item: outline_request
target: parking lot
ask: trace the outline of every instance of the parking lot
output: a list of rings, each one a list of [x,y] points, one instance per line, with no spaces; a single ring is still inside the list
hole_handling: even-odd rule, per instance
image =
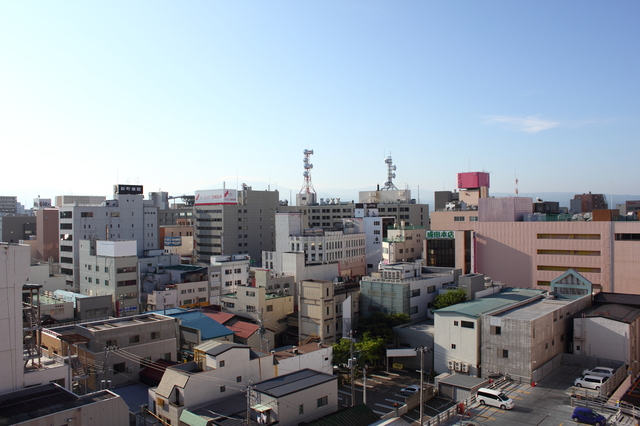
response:
[[[522,425],[549,426],[566,426],[574,423],[571,417],[574,407],[571,406],[571,393],[574,381],[582,373],[583,367],[563,365],[552,374],[533,387],[528,383],[506,383],[502,389],[515,403],[513,410],[502,410],[498,408],[476,405],[469,407],[470,416],[463,418],[467,422],[497,426]],[[406,386],[419,383],[419,376],[416,372],[402,371],[392,371],[373,374],[367,378],[367,405],[380,416],[394,410],[393,403],[403,405],[405,398],[399,394],[400,389]],[[453,402],[438,398],[434,398],[426,404],[424,409],[425,419],[436,416],[452,406]],[[350,405],[350,385],[341,385],[339,391],[340,405]],[[403,418],[414,425],[418,425],[419,412],[417,408],[408,412]],[[364,394],[361,382],[358,379],[356,389],[356,403],[362,403]],[[451,426],[459,423],[461,417],[457,416],[440,424]],[[624,420],[618,424],[636,425],[630,419]],[[607,418],[611,413],[603,413]]]

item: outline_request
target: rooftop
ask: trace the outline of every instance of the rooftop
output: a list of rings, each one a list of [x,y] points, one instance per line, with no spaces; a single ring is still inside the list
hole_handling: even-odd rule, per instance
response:
[[[545,315],[573,302],[576,299],[548,299],[544,298],[522,306],[515,307],[495,316],[499,317],[530,321]]]
[[[596,318],[598,317],[605,318],[629,324],[633,323],[640,315],[640,308],[618,304],[599,304],[591,307],[582,312],[581,315],[588,318]]]
[[[53,383],[49,383],[24,389],[14,392],[0,395],[0,426],[10,425],[25,422],[57,413],[77,408],[104,400],[114,398],[118,398],[118,395],[106,390],[96,392],[82,396],[78,396]]]
[[[605,292],[600,292],[594,295],[594,303],[611,303],[625,305],[631,305],[635,306],[640,307],[640,295],[632,294],[611,293]]]
[[[541,296],[545,291],[543,290],[511,288],[506,288],[502,292],[489,296],[453,305],[433,311],[437,314],[448,313],[455,313],[472,317],[479,317],[494,310],[508,306],[537,296]]]
[[[313,387],[320,384],[335,380],[337,382],[337,376],[330,375],[309,369],[304,369],[299,371],[270,379],[256,384],[255,387],[256,392],[266,394],[278,398]]]

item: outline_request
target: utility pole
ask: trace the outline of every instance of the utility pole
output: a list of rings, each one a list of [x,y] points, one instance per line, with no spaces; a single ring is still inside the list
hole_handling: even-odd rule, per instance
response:
[[[351,384],[351,407],[355,406],[355,364],[354,351],[353,332],[351,329],[349,333],[350,343],[350,356],[348,364],[350,368]]]
[[[367,398],[366,391],[367,393],[366,382],[366,365],[364,365],[363,368],[363,404],[365,404],[365,406],[367,402]]]
[[[251,419],[250,414],[251,414],[250,410],[251,404],[251,393],[253,381],[250,380],[247,387],[247,396],[246,417],[246,424],[250,426]]]
[[[416,352],[419,352],[420,356],[420,400],[419,421],[419,425],[421,426],[423,425],[424,411],[424,352],[430,352],[429,348],[425,346],[415,348]]]

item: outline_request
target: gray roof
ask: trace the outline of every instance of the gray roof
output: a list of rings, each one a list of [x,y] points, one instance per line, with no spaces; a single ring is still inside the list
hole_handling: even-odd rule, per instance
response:
[[[433,311],[437,314],[446,313],[455,313],[472,317],[479,317],[483,314],[501,308],[526,300],[530,298],[542,295],[545,291],[542,290],[530,289],[508,288],[500,292],[493,295],[453,305]]]
[[[234,348],[245,349],[251,349],[249,346],[240,344],[230,343],[215,341],[209,341],[199,345],[194,348],[200,350],[201,350],[207,354],[215,357],[229,350]]]
[[[190,376],[186,373],[174,370],[171,368],[167,368],[165,371],[161,381],[159,385],[156,389],[156,393],[166,398],[169,397],[174,386],[177,386],[184,389],[184,388]]]
[[[635,307],[616,304],[600,304],[591,307],[582,312],[579,316],[585,315],[583,317],[594,318],[599,317],[630,324],[636,320],[640,315],[640,309]]]
[[[337,376],[330,375],[309,369],[304,369],[299,371],[260,382],[255,385],[255,391],[266,394],[271,396],[277,398],[309,388],[316,386],[316,385],[335,380],[337,381]]]
[[[454,374],[444,379],[439,380],[439,383],[443,383],[454,386],[467,389],[471,389],[475,387],[484,385],[489,383],[489,380],[466,375],[462,374]]]
[[[632,294],[623,294],[617,293],[599,292],[594,297],[594,303],[610,303],[626,305],[631,305],[635,306],[640,307],[640,295]]]

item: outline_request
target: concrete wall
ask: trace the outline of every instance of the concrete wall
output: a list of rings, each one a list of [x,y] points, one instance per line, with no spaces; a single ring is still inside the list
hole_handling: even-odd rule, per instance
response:
[[[436,310],[434,321],[435,328],[434,339],[434,368],[437,373],[450,372],[448,365],[449,361],[465,363],[469,365],[469,374],[475,376],[478,372],[477,368],[480,363],[481,324],[482,324],[481,318],[477,318],[460,315],[456,313],[450,312],[438,313]],[[473,323],[474,328],[470,328],[462,327],[462,321]]]

